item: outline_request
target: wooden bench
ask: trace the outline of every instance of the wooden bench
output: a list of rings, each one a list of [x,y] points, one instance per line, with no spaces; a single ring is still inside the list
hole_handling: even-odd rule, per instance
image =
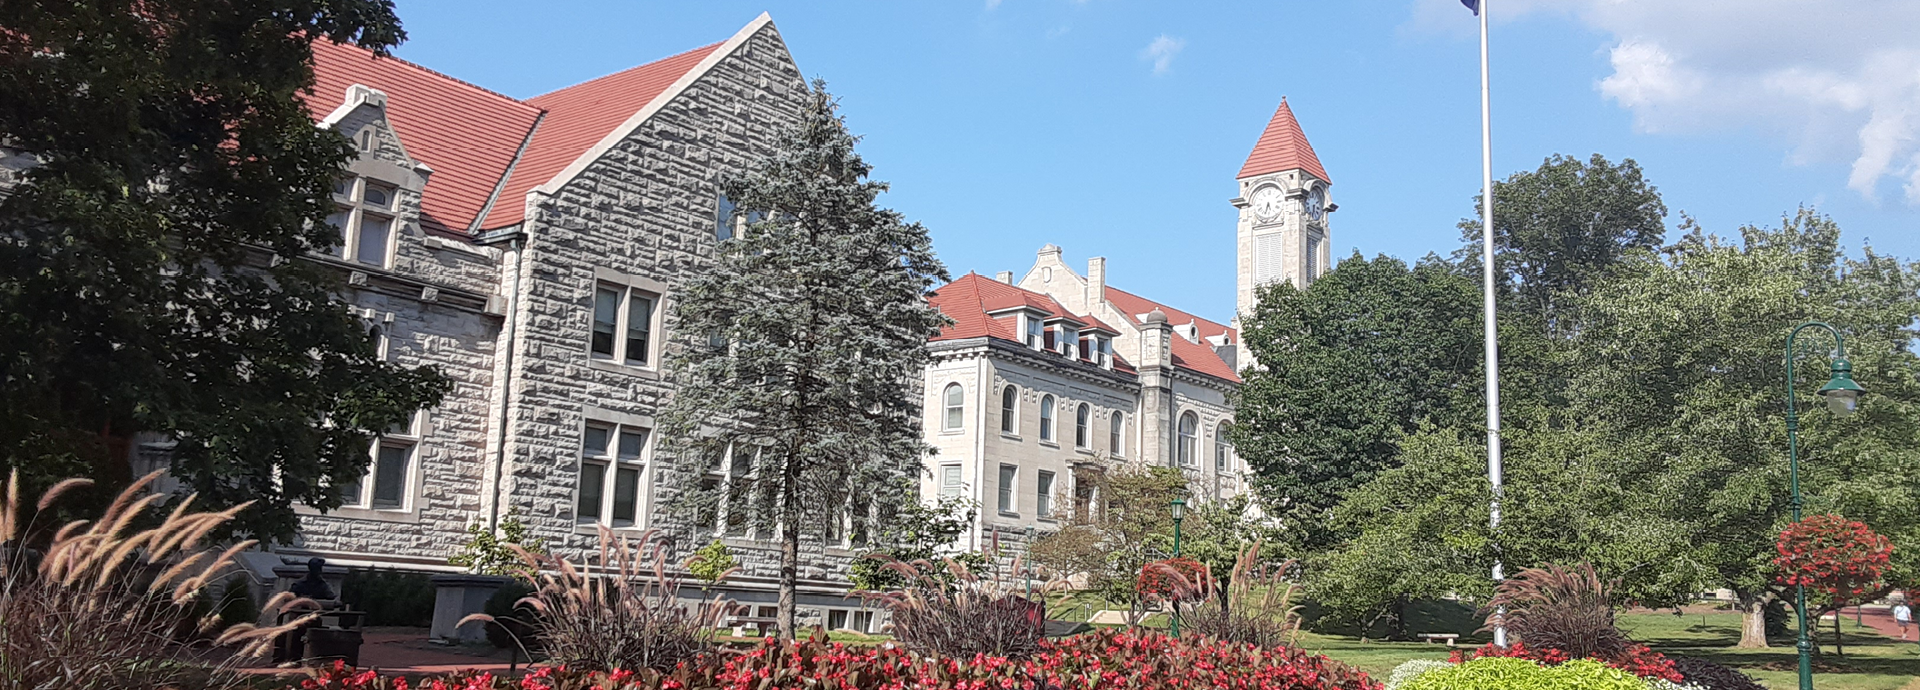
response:
[[[734,637],[747,637],[745,629],[750,628],[754,629],[756,635],[763,636],[777,627],[778,622],[777,618],[763,617],[737,616],[729,616],[726,621],[727,626],[731,627],[731,632]]]
[[[1456,641],[1459,635],[1451,633],[1420,633],[1415,636],[1430,644],[1431,643],[1443,641],[1449,647],[1455,646]]]

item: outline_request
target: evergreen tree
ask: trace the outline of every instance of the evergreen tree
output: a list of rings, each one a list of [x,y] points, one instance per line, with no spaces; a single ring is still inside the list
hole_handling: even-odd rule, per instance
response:
[[[35,484],[70,475],[90,475],[111,485],[126,480],[129,441],[141,431],[174,439],[172,474],[218,507],[254,500],[249,516],[232,523],[257,536],[288,538],[295,528],[294,502],[325,508],[341,505],[341,489],[365,472],[372,435],[437,402],[449,384],[438,373],[380,362],[364,326],[336,296],[342,274],[302,258],[340,241],[327,223],[332,182],[354,153],[344,136],[317,127],[297,96],[311,87],[311,41],[331,39],[383,50],[404,38],[389,0],[154,0],[68,3],[24,1],[0,3],[0,154],[20,175],[0,178],[0,402],[0,460]]]
[[[947,321],[923,296],[948,274],[933,252],[926,228],[874,203],[886,184],[868,179],[871,168],[853,150],[858,139],[848,133],[823,82],[816,81],[795,125],[783,133],[776,150],[750,176],[725,184],[727,198],[756,217],[741,236],[720,243],[714,265],[687,285],[674,310],[684,332],[710,334],[706,344],[687,349],[672,361],[678,389],[663,418],[663,430],[684,458],[718,458],[727,450],[749,458],[756,482],[751,490],[708,489],[698,502],[712,504],[726,491],[729,511],[744,511],[759,529],[776,531],[780,538],[779,619],[782,635],[793,637],[799,546],[802,534],[852,511],[861,520],[861,507],[915,501],[924,459],[931,450],[922,439],[918,386],[927,360],[925,344]],[[706,467],[684,467],[702,475]]]

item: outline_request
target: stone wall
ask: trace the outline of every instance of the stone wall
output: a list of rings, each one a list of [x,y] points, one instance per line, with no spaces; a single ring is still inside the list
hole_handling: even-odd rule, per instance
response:
[[[589,421],[651,428],[674,386],[661,362],[701,335],[681,333],[671,313],[680,288],[713,260],[719,180],[744,173],[755,159],[771,151],[780,131],[797,117],[806,86],[774,27],[765,25],[551,196],[529,198],[527,269],[520,297],[523,321],[513,377],[504,501],[527,517],[532,530],[563,553],[576,556],[595,547],[597,528],[576,523],[575,512],[583,433]],[[628,284],[660,295],[654,337],[659,344],[646,367],[592,359],[588,352],[594,289],[600,283]],[[699,461],[668,457],[655,433],[649,437],[640,523],[626,533],[637,535],[647,528],[661,528],[676,542],[676,562],[709,535],[674,509],[682,480],[705,472]],[[829,578],[842,581],[850,556],[829,553],[820,539],[803,539],[802,578],[824,584]],[[732,541],[747,586],[776,574],[777,552],[771,542]]]

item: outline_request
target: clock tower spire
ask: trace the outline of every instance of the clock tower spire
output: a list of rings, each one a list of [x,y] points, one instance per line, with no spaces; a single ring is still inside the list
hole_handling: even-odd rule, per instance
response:
[[[1302,289],[1327,269],[1330,258],[1328,213],[1335,209],[1328,194],[1331,182],[1284,96],[1236,178],[1239,196],[1230,202],[1239,210],[1237,234],[1237,315],[1253,311],[1259,287],[1284,280]]]

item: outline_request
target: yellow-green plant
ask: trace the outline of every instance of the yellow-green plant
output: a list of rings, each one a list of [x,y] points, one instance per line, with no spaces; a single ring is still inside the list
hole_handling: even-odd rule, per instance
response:
[[[193,512],[194,496],[186,497],[154,524],[149,512],[168,496],[146,491],[161,473],[148,474],[123,490],[97,521],[77,520],[49,532],[33,522],[68,492],[91,484],[90,480],[70,479],[57,483],[31,505],[20,497],[21,481],[16,470],[8,480],[0,507],[0,537],[4,537],[4,553],[0,555],[0,690],[59,688],[66,690],[222,687],[238,682],[225,666],[209,668],[183,663],[184,642],[193,632],[207,633],[220,623],[215,610],[194,605],[208,585],[233,571],[235,555],[255,546],[251,540],[220,547],[204,543],[207,537],[248,506],[244,504],[216,512]],[[215,643],[238,646],[240,656],[263,656],[276,636],[310,620],[311,615],[274,628],[245,622],[227,626]],[[269,611],[313,606],[313,602],[284,593],[269,602]]]
[[[1275,566],[1263,562],[1259,555],[1261,544],[1257,542],[1249,546],[1238,555],[1230,577],[1223,583],[1208,571],[1203,571],[1198,582],[1181,584],[1194,590],[1194,595],[1179,599],[1197,601],[1182,616],[1182,630],[1224,640],[1268,647],[1291,645],[1297,637],[1301,622],[1299,606],[1293,603],[1298,588],[1285,575],[1294,568],[1292,560]]]
[[[451,565],[466,568],[472,573],[482,575],[506,575],[512,573],[521,560],[514,547],[537,553],[544,549],[544,540],[531,536],[530,531],[519,518],[516,509],[510,509],[500,520],[497,530],[489,529],[477,523],[468,524],[467,529],[469,540],[447,561]]]

